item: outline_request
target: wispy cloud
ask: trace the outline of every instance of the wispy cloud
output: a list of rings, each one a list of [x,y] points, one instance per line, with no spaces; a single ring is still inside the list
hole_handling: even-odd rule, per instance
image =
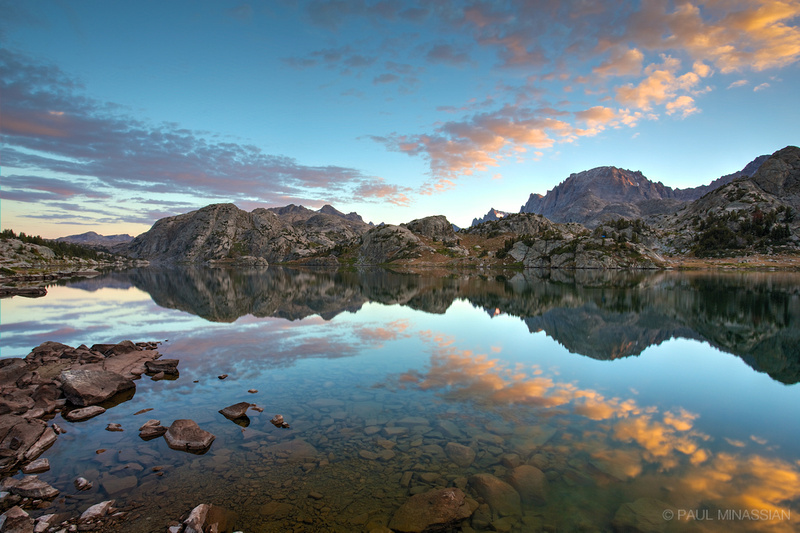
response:
[[[469,113],[460,119],[434,122],[422,131],[372,135],[389,150],[427,159],[432,178],[422,192],[444,191],[455,185],[458,176],[488,170],[510,156],[518,156],[533,148],[541,151],[586,136],[596,135],[610,127],[634,126],[644,119],[655,119],[662,114],[686,118],[702,111],[702,95],[712,90],[711,80],[715,75],[780,68],[800,60],[800,30],[796,23],[800,10],[799,0],[692,0],[673,3],[654,0],[611,2],[512,0],[502,3],[479,0],[468,4],[449,1],[423,5],[413,22],[428,29],[436,28],[436,39],[405,48],[428,62],[457,66],[470,62],[470,58],[494,54],[496,71],[524,73],[528,82],[516,87],[498,86],[478,109],[476,101],[438,106],[437,111],[450,114]],[[412,21],[400,14],[409,4],[358,1],[342,3],[313,2],[306,6],[310,17],[322,27],[339,30],[353,18],[365,17],[373,21]],[[390,69],[370,74],[374,84],[398,83],[404,74]],[[545,100],[555,94],[575,93],[574,103]],[[402,48],[394,46],[391,52],[400,58]],[[746,84],[741,80],[730,84],[729,89]]]
[[[114,189],[123,189],[129,193],[165,193],[190,194],[196,197],[254,200],[277,206],[286,196],[332,201],[351,197],[357,189],[366,199],[405,203],[410,199],[398,190],[396,197],[382,179],[365,175],[357,169],[333,165],[308,166],[288,157],[265,153],[255,146],[212,140],[201,134],[170,124],[153,124],[121,114],[114,107],[81,95],[81,85],[54,66],[40,64],[6,49],[0,51],[0,92],[3,96],[2,138],[5,144],[3,167],[19,169],[26,173],[4,178],[4,198],[36,201],[46,198],[63,198],[82,195],[88,198],[107,197]],[[44,173],[64,176],[59,178],[33,177]]]

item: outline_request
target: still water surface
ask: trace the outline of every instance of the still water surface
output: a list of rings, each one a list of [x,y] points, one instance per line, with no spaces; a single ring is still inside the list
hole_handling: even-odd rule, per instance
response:
[[[48,509],[76,512],[111,496],[121,505],[139,505],[125,531],[165,531],[167,523],[206,501],[237,512],[236,528],[245,531],[369,531],[387,525],[395,510],[412,495],[435,487],[457,486],[481,502],[467,480],[482,472],[506,480],[514,467],[527,463],[543,471],[547,479],[536,501],[524,501],[520,512],[505,518],[486,505],[453,531],[609,531],[622,504],[654,498],[646,517],[658,531],[796,531],[800,520],[800,275],[787,273],[513,274],[489,278],[472,273],[439,277],[373,271],[357,273],[300,272],[274,268],[256,271],[150,268],[110,274],[51,287],[42,299],[13,298],[0,301],[0,350],[3,357],[23,356],[48,339],[71,345],[158,339],[163,357],[180,359],[180,377],[173,381],[138,380],[135,397],[93,419],[75,424],[55,418],[67,431],[46,454],[53,468],[40,476],[69,496]],[[198,456],[170,450],[162,439],[142,442],[136,431],[150,417],[168,425],[177,418],[191,418],[218,437],[207,454]],[[251,410],[246,428],[224,418],[217,410],[244,400],[264,408],[263,413]],[[447,455],[447,443],[458,443],[476,452],[470,465]],[[91,492],[76,494],[71,481],[81,475],[95,482]],[[268,421],[281,413],[292,428],[279,430]],[[103,431],[112,421],[124,426],[124,433]]]

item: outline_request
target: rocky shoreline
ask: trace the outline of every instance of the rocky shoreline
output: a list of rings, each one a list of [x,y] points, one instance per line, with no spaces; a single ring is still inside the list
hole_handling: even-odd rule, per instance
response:
[[[158,359],[162,356],[157,350],[158,342],[140,342],[124,341],[117,344],[95,344],[90,348],[84,345],[75,348],[55,342],[44,342],[24,358],[0,359],[0,475],[5,476],[0,485],[0,507],[4,512],[0,519],[0,531],[65,531],[105,529],[115,522],[123,520],[128,511],[113,508],[114,500],[104,501],[91,506],[78,517],[45,514],[34,520],[25,509],[45,509],[61,492],[34,475],[50,469],[49,461],[38,457],[56,443],[58,435],[66,431],[56,423],[49,423],[57,413],[70,422],[85,420],[103,413],[106,409],[98,404],[111,401],[136,387],[134,380],[146,373],[157,379],[166,373],[177,374],[178,360]],[[93,484],[80,476],[75,481],[76,491],[88,490]],[[153,425],[160,427],[160,421],[150,421],[141,429],[152,432]],[[21,470],[26,476],[21,478],[11,477]],[[121,430],[110,424],[107,431]],[[177,438],[187,438],[176,430]]]

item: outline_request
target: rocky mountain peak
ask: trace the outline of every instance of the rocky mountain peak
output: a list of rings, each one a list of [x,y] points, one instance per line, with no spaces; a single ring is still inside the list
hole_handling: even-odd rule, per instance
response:
[[[482,223],[490,221],[495,221],[509,215],[511,213],[507,212],[498,210],[492,207],[488,212],[488,213],[481,218],[474,218],[470,226],[475,226]]]

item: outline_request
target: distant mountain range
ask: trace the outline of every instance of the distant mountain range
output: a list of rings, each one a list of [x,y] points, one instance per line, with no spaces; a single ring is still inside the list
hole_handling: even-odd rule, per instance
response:
[[[135,238],[127,234],[121,234],[104,236],[92,231],[81,234],[62,237],[55,239],[58,242],[66,242],[91,247],[112,247],[115,245],[132,241]]]
[[[800,217],[794,216],[800,207],[800,148],[789,146],[769,156],[759,156],[742,170],[699,187],[674,190],[637,172],[611,167],[600,167],[572,175],[545,195],[532,194],[517,214],[491,209],[484,217],[474,220],[472,227],[458,231],[441,214],[398,225],[369,225],[356,213],[344,214],[328,204],[317,211],[296,205],[245,212],[232,204],[214,204],[192,212],[158,220],[149,231],[128,242],[129,236],[103,237],[93,233],[63,238],[91,242],[116,241],[114,251],[132,258],[161,263],[199,263],[267,264],[297,261],[312,265],[357,265],[390,263],[437,266],[519,265],[531,268],[657,268],[665,264],[664,254],[730,256],[750,252],[800,252]]]

